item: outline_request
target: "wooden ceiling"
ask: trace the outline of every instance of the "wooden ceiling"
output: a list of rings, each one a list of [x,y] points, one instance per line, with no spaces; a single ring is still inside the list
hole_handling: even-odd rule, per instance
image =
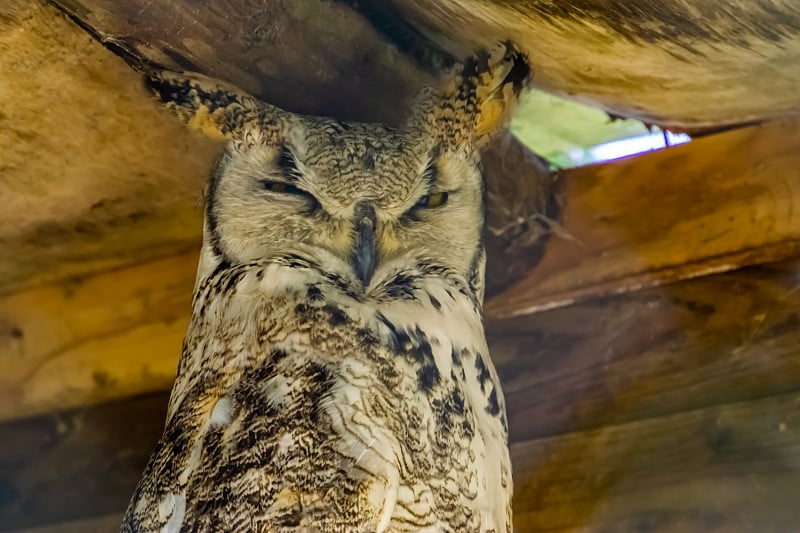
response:
[[[536,72],[534,83],[541,88],[602,107],[613,113],[679,129],[710,129],[779,117],[800,107],[800,6],[788,0],[653,1],[639,0],[372,0],[321,2],[317,0],[269,1],[217,0],[210,2],[155,0],[54,0],[99,38],[133,60],[144,59],[175,68],[199,70],[233,82],[273,103],[294,111],[371,120],[391,120],[403,115],[402,101],[425,81],[419,74],[420,65],[429,71],[449,59],[465,57],[476,48],[510,38],[528,53]]]

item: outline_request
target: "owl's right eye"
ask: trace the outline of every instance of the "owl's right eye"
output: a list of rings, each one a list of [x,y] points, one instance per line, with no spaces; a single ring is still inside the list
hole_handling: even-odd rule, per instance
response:
[[[294,185],[281,181],[268,181],[266,180],[261,182],[263,189],[272,193],[284,196],[292,196],[299,199],[302,199],[308,214],[314,213],[321,207],[317,199],[309,192]]]
[[[311,196],[308,192],[293,185],[284,182],[274,181],[263,181],[262,185],[265,190],[276,193],[285,194],[296,195]]]

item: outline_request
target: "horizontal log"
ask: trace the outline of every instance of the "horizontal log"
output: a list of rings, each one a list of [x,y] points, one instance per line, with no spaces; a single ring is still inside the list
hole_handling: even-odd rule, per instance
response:
[[[787,120],[736,130],[698,139],[690,143],[622,160],[565,171],[557,177],[562,189],[561,217],[540,262],[519,281],[487,303],[486,316],[494,320],[529,314],[595,297],[625,292],[759,263],[782,260],[800,254],[800,218],[794,213],[800,202],[800,120]]]
[[[50,524],[36,527],[12,530],[12,533],[112,533],[118,531],[120,525],[122,521],[123,511],[120,512],[56,524]]]
[[[45,286],[0,297],[0,402],[0,420],[100,402],[144,392],[169,389],[174,378],[182,341],[188,322],[198,255],[193,252],[135,267],[108,272],[85,279]]]
[[[23,286],[116,268],[199,246],[202,212],[199,208],[204,180],[220,146],[189,132],[156,104],[142,86],[141,79],[125,63],[91,39],[53,7],[40,0],[3,0],[0,4],[0,72],[14,74],[0,76],[0,197],[3,201],[0,224],[0,294]]]
[[[5,531],[74,522],[123,512],[147,460],[162,431],[166,413],[167,393],[159,393],[118,402],[12,422],[0,425],[0,531]]]
[[[800,480],[800,394],[793,393],[752,402],[732,404],[628,424],[522,443],[512,446],[515,486],[514,505],[515,531],[635,531],[658,532],[732,531],[753,532],[795,530],[800,520],[796,489]]]
[[[153,64],[176,71],[197,71],[235,84],[246,91],[289,111],[351,120],[399,122],[405,116],[408,102],[431,78],[356,12],[341,2],[321,2],[317,0],[296,0],[289,2],[244,3],[234,0],[216,0],[199,5],[190,1],[156,0],[137,0],[122,2],[111,0],[55,0],[57,4],[85,29],[136,67]]]
[[[581,169],[562,177],[564,225],[551,239],[538,266],[513,289],[487,301],[487,320],[496,328],[506,317],[525,316],[532,312],[605,295],[634,291],[648,285],[656,285],[796,254],[800,229],[792,207],[798,196],[793,164],[798,156],[790,144],[798,135],[798,123],[777,123],[702,139],[691,144],[637,158]],[[191,252],[152,264],[144,264],[86,278],[81,282],[57,283],[0,297],[0,361],[7,370],[0,378],[0,420],[35,414],[56,408],[83,405],[167,387],[171,381],[177,352],[187,318],[197,256]],[[514,267],[523,272],[520,263],[499,261],[493,254],[489,270]],[[709,290],[706,305],[716,305],[717,292]],[[149,306],[140,302],[167,300],[171,305]],[[511,187],[510,203],[525,193]],[[512,246],[507,253],[516,258],[526,257]],[[627,306],[639,319],[637,303]],[[559,235],[568,231],[580,244]],[[686,172],[671,172],[671,168],[687,168]],[[538,327],[543,331],[558,324]],[[635,322],[628,323],[635,334]]]
[[[628,294],[604,298],[512,320],[487,324],[491,356],[499,369],[507,401],[512,442],[538,438],[739,401],[750,400],[800,389],[800,260],[776,265],[764,265]]]
[[[641,528],[658,531],[706,530],[699,525],[720,522],[720,531],[741,520],[754,524],[753,530],[780,530],[792,517],[781,493],[800,481],[800,422],[797,408],[800,398],[800,262],[795,261],[718,275],[488,325],[490,350],[498,366],[506,395],[516,476],[518,530],[625,530]],[[166,392],[0,424],[0,530],[80,519],[122,510],[162,426],[167,396]],[[174,352],[149,348],[120,356],[118,364],[135,370],[164,356],[173,366],[180,332],[175,331]],[[176,305],[143,289],[141,298],[155,309]],[[163,371],[164,386],[172,374]],[[762,492],[753,493],[754,479]],[[722,521],[727,512],[735,522]],[[119,324],[127,319],[123,308]],[[120,382],[111,391],[124,390]]]
[[[372,9],[382,8],[396,19],[413,26],[438,46],[458,56],[475,47],[511,39],[529,53],[536,75],[534,82],[546,90],[598,105],[616,114],[679,129],[700,129],[781,117],[800,108],[800,94],[796,91],[800,78],[800,7],[784,0],[717,0],[713,2],[688,2],[684,0],[638,1],[533,0],[476,1],[464,0],[372,0],[364,3]]]
[[[261,3],[258,7],[228,0],[207,1],[201,9],[190,1],[142,0],[56,0],[94,35],[136,63],[143,60],[183,69],[210,71],[219,77],[234,80],[273,103],[301,112],[375,120],[378,116],[400,115],[398,107],[385,104],[411,95],[421,80],[411,57],[431,66],[470,54],[474,48],[512,39],[529,54],[537,73],[534,83],[547,90],[599,105],[615,113],[677,128],[705,129],[778,117],[800,108],[798,58],[800,54],[800,10],[780,0],[724,0],[711,6],[693,5],[677,0],[631,6],[610,2],[520,0],[478,3],[461,0],[386,0],[323,2],[312,0]]]

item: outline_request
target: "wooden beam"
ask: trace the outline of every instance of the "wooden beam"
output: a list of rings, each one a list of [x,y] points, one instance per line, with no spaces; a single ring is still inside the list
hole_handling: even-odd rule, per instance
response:
[[[761,125],[705,137],[686,144],[619,161],[565,171],[556,177],[562,188],[561,220],[553,226],[554,236],[539,263],[524,278],[488,302],[484,311],[491,320],[520,316],[600,296],[621,293],[755,264],[789,258],[800,254],[800,220],[795,211],[800,202],[800,119]]]
[[[515,482],[515,531],[572,531],[584,529],[600,531],[790,531],[800,517],[794,488],[800,480],[800,418],[797,407],[800,395],[793,393],[750,402],[730,404],[637,422],[513,444],[512,448]],[[162,428],[166,397],[165,393],[63,414],[58,418],[39,418],[0,426],[2,459],[0,469],[3,488],[0,511],[4,531],[32,528],[37,532],[86,531],[75,527],[97,523],[114,525],[115,516],[120,517]]]
[[[198,255],[193,252],[134,267],[108,272],[85,279],[45,286],[0,297],[0,408],[0,420],[14,418],[100,402],[145,392],[169,389],[174,378],[181,345],[188,321]]]
[[[764,265],[628,294],[604,298],[512,320],[487,324],[490,352],[500,373],[508,404],[511,441],[520,441],[626,422],[800,390],[800,260],[776,265]]]
[[[0,72],[14,74],[0,76],[0,196],[3,200],[0,222],[0,293],[35,284],[111,269],[199,247],[202,224],[200,204],[203,184],[220,145],[190,133],[156,104],[142,86],[140,77],[109,51],[91,39],[53,7],[37,0],[3,0],[0,4]]]
[[[654,532],[793,531],[800,521],[796,489],[800,480],[800,394],[793,393],[757,401],[726,405],[628,424],[521,443],[511,447],[515,478],[514,515],[515,531],[641,531]]]
[[[616,114],[681,129],[705,128],[781,117],[800,108],[800,31],[800,10],[796,4],[782,0],[719,0],[712,3],[675,0],[625,2],[568,0],[513,0],[476,2],[467,0],[372,0],[364,3],[368,9],[383,9],[385,17],[410,24],[438,46],[460,57],[473,48],[510,38],[529,53],[536,75],[534,82],[546,90],[599,105]]]
[[[167,393],[161,393],[128,400],[7,423],[0,426],[0,531],[52,525],[123,512],[147,460],[162,430],[166,413]]]
[[[490,350],[499,367],[508,405],[516,483],[517,530],[634,530],[638,527],[656,531],[733,530],[737,524],[750,523],[753,531],[782,530],[797,517],[791,487],[800,482],[800,303],[800,261],[717,275],[489,325]],[[167,393],[156,394],[0,424],[0,525],[13,529],[86,518],[122,511],[162,427]],[[147,359],[148,350],[126,356]]]
[[[302,0],[263,3],[256,7],[227,0],[207,1],[201,9],[190,1],[145,0],[55,0],[100,39],[126,55],[184,69],[208,71],[220,78],[245,81],[243,87],[280,106],[303,112],[334,114],[346,118],[398,117],[401,107],[384,105],[386,101],[411,94],[419,79],[410,56],[429,64],[470,54],[474,48],[512,39],[530,54],[536,73],[535,83],[547,90],[600,105],[617,114],[684,129],[711,128],[778,117],[799,109],[800,58],[800,10],[780,0],[724,0],[706,8],[675,0],[627,7],[619,3],[570,1],[557,3],[532,0],[475,3],[464,0],[371,0],[367,2]],[[361,95],[358,106],[351,105],[353,94]]]
[[[639,158],[581,169],[560,177],[564,193],[564,225],[562,230],[581,242],[553,236],[540,263],[518,286],[486,303],[487,320],[498,328],[504,319],[605,295],[634,291],[649,285],[658,285],[798,253],[799,224],[791,209],[800,188],[794,187],[799,123],[781,123],[728,133]],[[187,318],[197,255],[193,252],[67,283],[59,283],[0,296],[0,322],[3,328],[0,362],[7,370],[0,378],[0,420],[108,400],[125,395],[150,391],[169,385]],[[489,269],[522,265],[509,260],[504,262],[493,252]],[[545,317],[540,326],[521,325],[542,332],[559,325]],[[635,318],[642,303],[634,298],[628,308]],[[512,246],[504,252],[518,259],[526,256]],[[704,297],[707,305],[717,306],[713,289]],[[168,301],[170,305],[148,306],[145,301]],[[670,168],[687,168],[686,172],[670,172]],[[512,187],[511,196],[525,196]],[[613,335],[613,328],[602,334]]]
[[[10,530],[14,533],[111,533],[118,530],[123,518],[123,512],[119,511],[111,514],[65,522],[64,523],[52,524],[29,528]]]
[[[135,66],[153,64],[178,71],[188,70],[200,72],[232,83],[272,104],[297,113],[334,116],[339,119],[398,122],[405,116],[409,101],[431,78],[358,14],[343,3],[302,0],[248,4],[233,0],[216,0],[199,5],[190,1],[149,0],[118,2],[114,0],[55,0],[76,22]]]
[[[793,393],[750,402],[736,403],[589,431],[521,442],[511,446],[515,475],[515,529],[519,531],[632,530],[661,531],[727,531],[748,523],[747,531],[789,531],[799,518],[793,489],[800,480],[800,421],[797,408],[800,395]],[[40,526],[70,521],[84,524],[96,522],[87,518],[98,515],[103,523],[113,522],[113,510],[121,514],[161,430],[167,396],[162,394],[65,414],[60,418],[28,420],[0,426],[3,445],[0,475],[5,485],[0,510],[4,530]]]

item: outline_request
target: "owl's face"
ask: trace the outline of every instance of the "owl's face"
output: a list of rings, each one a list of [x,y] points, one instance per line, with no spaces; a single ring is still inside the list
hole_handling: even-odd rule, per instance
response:
[[[331,253],[348,264],[365,289],[381,278],[384,269],[393,265],[422,261],[444,267],[469,279],[480,266],[481,251],[480,238],[483,221],[483,195],[479,160],[473,146],[448,147],[420,127],[396,131],[379,125],[345,123],[286,114],[270,135],[252,134],[260,142],[232,143],[217,168],[211,183],[207,208],[208,232],[216,251],[234,263],[254,261],[287,251],[321,259],[320,251]]]
[[[484,219],[484,194],[478,149],[487,136],[502,123],[528,74],[527,65],[514,53],[502,47],[496,54],[480,53],[438,89],[425,90],[403,127],[396,129],[374,124],[349,123],[297,115],[280,110],[219,82],[196,75],[185,76],[162,72],[151,74],[146,81],[168,107],[189,124],[210,135],[231,140],[214,173],[209,187],[203,264],[236,264],[265,260],[275,256],[298,255],[356,282],[366,293],[392,271],[417,265],[433,266],[462,277],[481,299],[484,257],[481,237]]]

